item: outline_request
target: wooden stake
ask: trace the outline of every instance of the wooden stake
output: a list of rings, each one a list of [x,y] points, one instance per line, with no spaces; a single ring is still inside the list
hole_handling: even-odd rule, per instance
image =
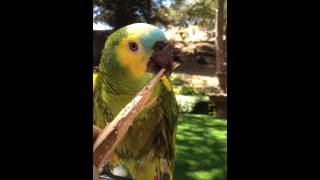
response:
[[[93,141],[94,143],[96,139],[101,132],[102,130],[96,126],[94,124],[93,126]]]

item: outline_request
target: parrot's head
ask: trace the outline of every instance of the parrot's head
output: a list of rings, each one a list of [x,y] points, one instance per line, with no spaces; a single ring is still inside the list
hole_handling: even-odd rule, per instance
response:
[[[100,63],[100,70],[106,72],[112,70],[122,73],[124,73],[133,78],[140,78],[144,76],[147,72],[153,73],[157,73],[160,69],[165,68],[167,77],[171,74],[173,63],[173,57],[166,38],[164,33],[157,27],[149,24],[143,23],[136,23],[124,27],[119,29],[110,35],[107,40],[104,48],[102,57]]]

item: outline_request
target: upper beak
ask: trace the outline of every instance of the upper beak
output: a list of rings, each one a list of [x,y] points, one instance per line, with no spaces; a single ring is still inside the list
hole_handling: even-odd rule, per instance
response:
[[[173,66],[173,57],[172,50],[168,42],[163,41],[160,41],[156,42],[153,48],[153,53],[147,65],[147,71],[155,73],[159,72],[164,67],[166,76],[168,77],[171,75]]]

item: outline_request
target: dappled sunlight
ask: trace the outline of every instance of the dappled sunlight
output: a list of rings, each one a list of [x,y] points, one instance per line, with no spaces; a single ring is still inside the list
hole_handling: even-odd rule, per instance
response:
[[[226,138],[227,121],[224,119],[220,119],[207,115],[193,115],[181,115],[178,123],[178,127],[176,139],[176,152],[175,179],[198,179],[205,180],[207,179],[222,180],[226,179],[226,175],[227,169],[226,170],[227,158],[227,143]]]
[[[170,40],[178,41],[191,42],[210,41],[214,41],[214,30],[209,30],[201,27],[197,25],[188,25],[187,27],[179,26],[175,26],[169,25],[167,29],[164,30],[167,38]]]
[[[216,76],[212,76],[206,75],[208,76],[202,75],[198,75],[182,73],[173,73],[172,76],[174,77],[178,77],[184,81],[190,84],[194,87],[196,88],[211,87],[216,87],[219,85],[219,81],[217,77]]]

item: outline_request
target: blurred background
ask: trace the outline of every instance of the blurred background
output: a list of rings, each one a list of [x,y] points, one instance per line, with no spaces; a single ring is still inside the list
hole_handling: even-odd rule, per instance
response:
[[[163,30],[174,49],[174,55],[180,61],[180,65],[171,76],[171,78],[181,114],[178,123],[176,146],[176,158],[174,179],[181,180],[227,180],[227,38],[226,34],[227,30],[227,0],[93,0],[93,65],[98,66],[104,44],[109,35],[115,30],[121,27],[138,22],[144,22],[158,26]]]

